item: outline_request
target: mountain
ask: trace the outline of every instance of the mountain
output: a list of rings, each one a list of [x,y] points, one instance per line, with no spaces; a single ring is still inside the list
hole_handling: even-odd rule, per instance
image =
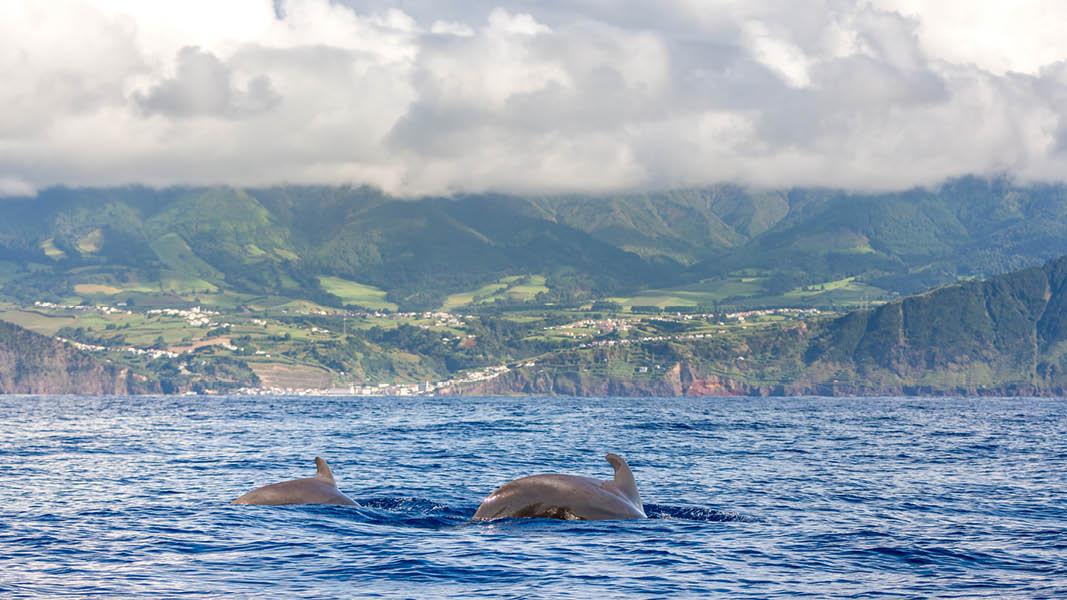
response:
[[[715,188],[607,198],[598,204],[587,197],[534,200],[540,213],[645,256],[668,256],[690,267],[681,278],[691,280],[710,278],[723,281],[734,272],[765,273],[772,292],[851,277],[896,294],[910,294],[963,277],[985,277],[1036,264],[1067,253],[1067,187],[1042,185],[1016,186],[1005,181],[965,178],[947,182],[936,189],[917,189],[896,193],[863,194],[832,190],[757,191],[725,186]]]
[[[572,303],[613,296],[623,304],[767,306],[846,306],[904,295],[956,280],[998,274],[1067,254],[1067,188],[1060,186],[1017,186],[1005,181],[965,178],[931,189],[869,195],[830,190],[752,190],[726,185],[703,189],[595,196],[518,197],[486,194],[446,198],[396,199],[369,188],[286,186],[260,189],[174,188],[48,189],[33,197],[0,202],[0,296],[21,303],[43,300],[74,302],[131,299],[139,303],[238,305],[259,297],[303,299],[329,305],[362,304],[361,293],[378,294],[389,305],[403,309],[427,309],[504,300],[478,291],[520,277],[536,277],[539,283],[524,294],[508,294],[506,302]],[[466,293],[467,304],[449,299]]]
[[[901,293],[912,293],[960,277],[980,277],[1004,272],[1067,254],[1067,191],[1061,186],[1012,186],[1004,182],[965,179],[949,182],[934,190],[915,190],[892,194],[860,195],[837,192],[796,190],[789,194],[790,212],[784,219],[722,262],[708,262],[697,268],[708,273],[741,268],[770,268],[804,274],[806,279],[827,280],[860,273],[871,284]]]
[[[659,256],[669,258],[683,264],[690,264],[738,248],[781,221],[790,211],[787,197],[779,192],[755,192],[732,186],[720,186],[713,188],[591,198],[587,196],[533,198],[520,201],[519,209],[525,213],[580,229],[599,239],[643,256]]]
[[[1063,395],[1067,390],[1067,256],[1034,268],[1024,269],[989,279],[951,285],[868,310],[854,311],[834,319],[753,332],[741,338],[717,337],[688,341],[666,341],[566,351],[492,381],[456,390],[467,393],[548,393],[584,395],[914,395]],[[655,364],[657,368],[645,376],[617,365]]]
[[[225,292],[310,299],[332,304],[340,303],[320,286],[321,276],[338,276],[381,288],[401,307],[434,308],[450,293],[468,290],[510,275],[546,275],[556,296],[599,294],[674,281],[675,263],[638,256],[569,226],[520,214],[508,199],[484,197],[399,201],[365,189],[286,188],[242,191],[228,188],[152,190],[139,187],[110,190],[48,190],[35,199],[9,200],[0,206],[0,261],[4,261],[5,294],[20,301],[100,294],[148,294],[187,297]]]

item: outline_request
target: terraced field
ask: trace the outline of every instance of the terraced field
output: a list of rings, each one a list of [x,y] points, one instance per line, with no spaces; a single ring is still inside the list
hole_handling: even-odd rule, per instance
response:
[[[249,365],[260,379],[265,387],[287,388],[291,389],[314,388],[320,389],[331,387],[333,383],[333,375],[324,369],[305,365],[285,364],[274,362],[256,362],[250,361]]]

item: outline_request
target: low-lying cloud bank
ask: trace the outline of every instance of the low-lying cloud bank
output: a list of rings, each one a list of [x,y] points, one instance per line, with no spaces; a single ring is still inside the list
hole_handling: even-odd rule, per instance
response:
[[[46,185],[368,183],[402,196],[488,190],[537,193],[693,186],[726,181],[757,186],[830,186],[872,191],[926,185],[961,174],[1008,174],[1022,180],[1065,180],[1067,167],[1067,40],[1058,29],[1067,19],[1067,5],[1057,2],[920,2],[916,0],[779,2],[774,0],[625,2],[597,0],[500,3],[407,1],[404,12],[374,0],[186,0],[166,3],[135,0],[15,0],[0,6],[0,195],[23,195]]]

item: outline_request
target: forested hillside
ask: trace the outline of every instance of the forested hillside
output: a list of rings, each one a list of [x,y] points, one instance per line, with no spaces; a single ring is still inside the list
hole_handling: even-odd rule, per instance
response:
[[[243,294],[305,299],[328,305],[363,305],[357,294],[338,293],[337,289],[367,289],[403,310],[453,306],[450,295],[484,296],[487,301],[569,303],[612,297],[625,304],[767,306],[847,306],[912,293],[964,277],[982,277],[1037,263],[1067,252],[1067,188],[1060,186],[1014,186],[1002,181],[962,179],[931,189],[870,196],[825,190],[752,191],[730,186],[647,194],[534,198],[487,195],[407,200],[390,198],[370,188],[281,187],[268,189],[174,188],[50,189],[35,198],[5,200],[0,207],[0,293],[21,303],[35,300],[193,302],[216,296],[215,304],[240,304]],[[500,298],[481,289],[511,278],[537,278],[528,291]]]

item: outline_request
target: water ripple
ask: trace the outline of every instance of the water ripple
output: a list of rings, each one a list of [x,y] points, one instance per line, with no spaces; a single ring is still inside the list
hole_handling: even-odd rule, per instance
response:
[[[1051,597],[1067,595],[1067,453],[1063,450],[1067,405],[1062,400],[922,399],[475,399],[0,397],[0,595],[6,597],[107,596],[494,597],[931,597]],[[581,523],[524,518],[485,523],[470,520],[481,499],[498,485],[519,476],[553,470],[609,478],[604,452],[621,452],[634,466],[649,520]],[[228,501],[257,485],[311,475],[315,454],[330,460],[340,486],[359,506],[232,506]]]

